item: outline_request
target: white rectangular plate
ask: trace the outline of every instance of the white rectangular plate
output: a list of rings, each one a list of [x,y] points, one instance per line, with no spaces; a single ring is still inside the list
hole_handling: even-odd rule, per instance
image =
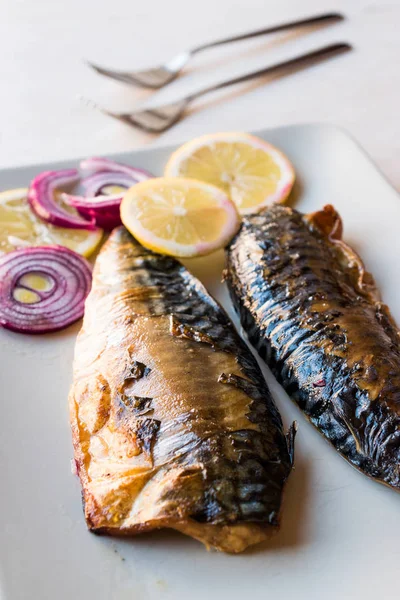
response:
[[[153,533],[121,541],[88,533],[82,514],[79,481],[71,474],[70,461],[72,452],[66,399],[71,380],[71,365],[77,325],[59,334],[33,337],[0,331],[1,412],[0,433],[0,597],[5,600],[184,600],[264,598],[284,600],[398,599],[398,573],[400,554],[400,496],[352,469],[305,420],[264,366],[264,371],[287,426],[295,418],[299,424],[296,452],[296,468],[289,480],[283,506],[281,531],[270,541],[236,557],[206,551],[200,543],[173,532]],[[289,156],[299,174],[294,196],[296,207],[303,211],[313,210],[332,202],[344,218],[345,238],[358,250],[373,274],[396,319],[400,322],[399,197],[355,143],[341,131],[324,125],[290,127],[258,132],[259,136],[277,145]],[[185,262],[232,314],[226,291],[219,282],[224,258],[221,252],[211,258]],[[132,152],[114,157],[159,175],[172,148]],[[39,170],[69,166],[74,163],[62,163],[0,171],[0,189],[25,186]]]

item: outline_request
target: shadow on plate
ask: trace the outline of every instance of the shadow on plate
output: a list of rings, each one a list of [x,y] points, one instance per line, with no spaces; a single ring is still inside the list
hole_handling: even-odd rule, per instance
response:
[[[307,526],[308,521],[307,514],[308,507],[309,475],[308,465],[303,461],[297,461],[296,467],[289,479],[285,492],[280,529],[267,541],[249,548],[243,553],[236,555],[229,555],[222,553],[212,552],[213,557],[220,556],[243,557],[278,552],[289,548],[293,549],[303,547],[309,543],[310,530]],[[176,557],[193,551],[201,553],[205,551],[201,543],[179,532],[172,530],[164,529],[144,533],[131,538],[108,538],[101,536],[105,543],[109,544],[111,539],[116,551],[122,559],[129,560],[132,550],[142,550],[147,552],[152,550],[156,552],[175,553]]]
[[[209,292],[213,295],[219,290],[225,263],[224,250],[218,250],[210,255],[202,257],[180,260],[190,272],[200,280]]]
[[[295,467],[288,481],[283,500],[281,518],[281,525],[279,531],[268,540],[262,543],[248,548],[243,554],[248,555],[258,554],[262,552],[275,552],[289,548],[298,548],[306,546],[309,542],[310,538],[310,534],[308,514],[309,506],[309,490],[311,477],[310,466],[304,459],[295,460]]]
[[[303,195],[303,185],[298,175],[296,175],[296,179],[292,190],[288,198],[285,202],[285,205],[295,208],[298,203]]]

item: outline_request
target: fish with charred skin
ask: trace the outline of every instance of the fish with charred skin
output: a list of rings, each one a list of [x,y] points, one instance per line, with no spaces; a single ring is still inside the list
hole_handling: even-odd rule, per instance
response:
[[[91,531],[120,535],[132,535],[143,531],[167,527],[178,530],[220,550],[235,553],[266,538],[278,523],[283,487],[292,467],[294,429],[285,437],[280,417],[256,361],[222,309],[195,277],[173,258],[152,253],[136,242],[123,227],[114,231],[100,253],[95,266],[92,290],[87,300],[83,326],[75,346],[74,380],[70,395],[70,412],[76,462],[82,485],[86,520]]]
[[[276,205],[258,214],[246,216],[240,230],[228,248],[226,278],[231,296],[250,341],[269,365],[290,396],[296,401],[307,417],[350,463],[366,474],[400,490],[400,339],[398,330],[387,307],[380,302],[372,276],[366,271],[360,257],[342,239],[342,221],[331,205],[315,213],[304,215],[289,207]]]

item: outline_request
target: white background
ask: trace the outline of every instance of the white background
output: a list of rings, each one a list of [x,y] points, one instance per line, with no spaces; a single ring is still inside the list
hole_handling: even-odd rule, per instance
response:
[[[204,132],[220,130],[247,130],[304,122],[329,122],[346,128],[365,148],[394,185],[400,190],[400,153],[399,130],[400,91],[400,4],[398,0],[200,0],[46,0],[0,0],[0,167],[127,150],[150,144],[172,143]],[[348,41],[354,44],[354,51],[301,72],[268,82],[264,80],[231,89],[217,96],[209,96],[194,106],[190,115],[170,131],[158,137],[142,133],[93,111],[78,99],[79,94],[92,98],[109,107],[128,109],[150,99],[151,92],[131,88],[96,75],[82,62],[84,57],[115,68],[134,68],[152,65],[183,49],[213,39],[320,12],[341,9],[348,17],[347,21],[309,34],[282,34],[211,51],[194,61],[186,75],[150,100],[169,98],[218,80],[264,66],[332,41]]]

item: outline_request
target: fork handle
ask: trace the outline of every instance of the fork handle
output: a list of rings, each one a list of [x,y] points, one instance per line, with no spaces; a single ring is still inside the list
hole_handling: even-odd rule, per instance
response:
[[[188,102],[192,100],[208,93],[214,91],[236,84],[244,82],[263,75],[272,74],[283,69],[298,66],[309,63],[311,64],[319,59],[327,58],[336,54],[350,50],[353,47],[347,43],[335,43],[314,51],[301,55],[297,57],[244,75],[222,82],[199,91],[187,97]]]
[[[251,32],[203,44],[192,49],[190,53],[194,54],[203,50],[233,42],[244,40],[263,35],[284,31],[299,27],[320,23],[332,21],[339,21],[344,19],[343,15],[337,12],[325,13],[317,16],[272,26]]]

